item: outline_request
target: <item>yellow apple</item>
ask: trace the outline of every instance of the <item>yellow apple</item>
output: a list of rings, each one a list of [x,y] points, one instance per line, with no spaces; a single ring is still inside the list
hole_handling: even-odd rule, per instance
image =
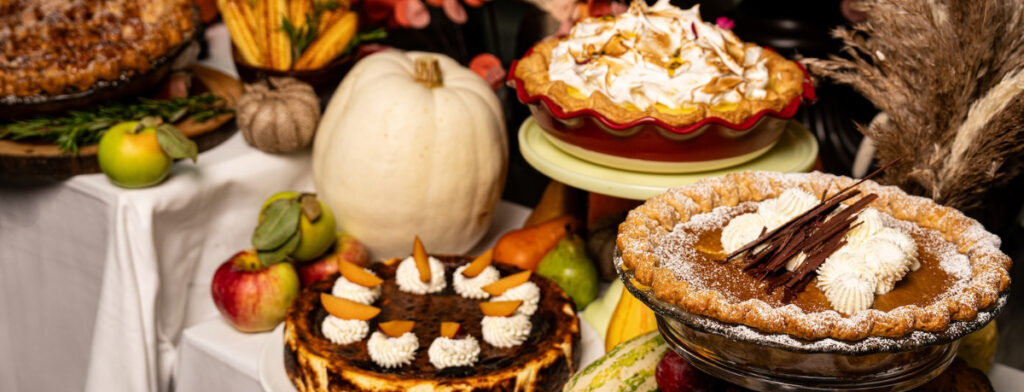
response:
[[[300,215],[300,234],[301,238],[298,247],[288,255],[295,260],[301,262],[311,261],[319,257],[332,246],[337,238],[335,228],[336,223],[333,213],[323,202],[318,200],[321,212],[319,217],[314,221],[310,221],[304,214]],[[270,196],[262,205],[260,215],[260,222],[264,220],[264,212],[269,205],[276,200],[299,197],[302,193],[295,191],[282,191]]]

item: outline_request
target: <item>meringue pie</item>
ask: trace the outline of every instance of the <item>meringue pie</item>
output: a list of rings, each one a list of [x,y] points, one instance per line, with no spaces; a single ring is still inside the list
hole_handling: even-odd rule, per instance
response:
[[[567,37],[550,39],[539,43],[516,67],[515,76],[522,79],[529,95],[546,95],[567,112],[590,108],[619,123],[627,123],[641,118],[654,117],[674,126],[685,126],[709,117],[716,117],[737,123],[765,109],[780,111],[802,92],[803,73],[797,65],[774,52],[740,40],[730,31],[701,20],[698,6],[685,10],[670,5],[668,0],[661,0],[649,7],[642,1],[634,1],[625,14],[583,19],[574,26]]]
[[[823,261],[807,285],[787,299],[786,288],[772,284],[773,276],[758,280],[741,258],[728,259],[728,255],[799,214],[854,183],[852,179],[819,173],[795,174],[744,172],[703,180],[695,184],[673,189],[652,199],[630,212],[616,239],[623,271],[631,270],[639,284],[650,288],[655,296],[688,312],[728,323],[745,325],[769,333],[782,333],[808,340],[832,338],[851,342],[873,336],[899,338],[916,331],[943,332],[954,321],[974,320],[979,311],[992,307],[1009,286],[1010,259],[999,250],[999,238],[957,210],[869,181],[854,187],[861,193],[843,202],[838,211],[872,197],[827,258],[802,253],[788,260],[787,270],[793,270],[813,257]]]

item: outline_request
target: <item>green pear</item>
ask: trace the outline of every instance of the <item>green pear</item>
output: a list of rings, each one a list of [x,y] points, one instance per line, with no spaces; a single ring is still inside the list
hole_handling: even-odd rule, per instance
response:
[[[596,298],[599,290],[599,284],[598,273],[593,263],[586,255],[584,240],[572,232],[570,227],[566,227],[567,234],[557,242],[553,249],[548,252],[539,263],[536,272],[542,276],[551,280],[563,289],[574,301],[577,309],[583,309]]]

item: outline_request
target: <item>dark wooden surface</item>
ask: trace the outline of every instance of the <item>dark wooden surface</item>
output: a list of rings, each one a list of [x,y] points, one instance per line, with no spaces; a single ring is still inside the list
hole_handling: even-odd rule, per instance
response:
[[[37,144],[2,140],[0,144],[0,175],[5,177],[44,178],[63,179],[79,174],[98,173],[100,169],[96,159],[97,145],[82,146],[77,155],[65,154],[52,144]],[[223,114],[202,122],[195,122],[190,117],[175,124],[181,132],[195,141],[199,151],[205,151],[218,145],[231,136],[236,129],[232,120],[234,114]],[[242,91],[242,84],[236,79],[212,68],[196,65],[190,69],[195,78],[194,89],[196,93],[209,92],[224,98],[228,106],[233,108]]]

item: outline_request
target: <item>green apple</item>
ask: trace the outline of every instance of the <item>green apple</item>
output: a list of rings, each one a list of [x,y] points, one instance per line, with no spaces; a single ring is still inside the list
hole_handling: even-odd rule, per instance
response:
[[[101,169],[115,185],[126,188],[140,188],[156,185],[165,179],[173,162],[170,156],[165,153],[159,144],[155,127],[143,127],[138,121],[119,123],[107,130],[99,142],[97,157]]]
[[[337,238],[335,228],[336,221],[330,209],[321,201],[317,200],[320,210],[320,214],[316,219],[311,221],[305,214],[300,214],[299,223],[300,239],[297,247],[288,255],[293,259],[300,262],[314,261],[332,246]],[[271,195],[262,205],[260,215],[260,221],[264,221],[264,213],[269,205],[275,201],[282,199],[293,199],[302,196],[301,192],[293,191],[282,191]]]

